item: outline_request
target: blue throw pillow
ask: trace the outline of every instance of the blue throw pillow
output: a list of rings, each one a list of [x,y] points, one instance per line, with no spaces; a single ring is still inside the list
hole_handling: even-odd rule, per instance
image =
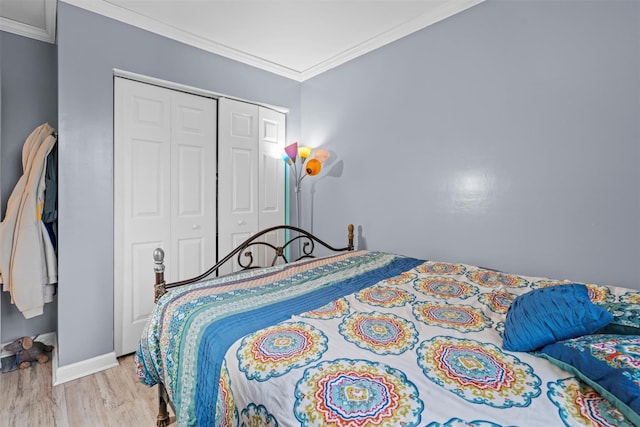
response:
[[[589,385],[621,411],[635,425],[640,425],[640,336],[599,334],[579,337],[547,345],[535,354],[545,358],[551,362],[574,375]]]
[[[587,287],[581,284],[568,284],[547,287],[533,290],[516,298],[511,305],[506,316],[503,346],[506,350],[515,351],[532,351],[551,343],[566,339],[594,333],[612,321],[612,315],[604,309],[592,303],[589,297]]]

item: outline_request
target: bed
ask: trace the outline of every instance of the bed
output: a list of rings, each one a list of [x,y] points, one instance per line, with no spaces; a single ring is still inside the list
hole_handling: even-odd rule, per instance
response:
[[[156,251],[156,306],[142,336],[135,360],[140,381],[150,386],[158,385],[160,404],[158,426],[168,424],[167,403],[173,407],[178,425],[229,426],[563,426],[595,425],[620,427],[638,425],[638,390],[640,386],[640,338],[637,334],[640,293],[629,289],[510,274],[472,265],[422,260],[384,252],[353,250],[353,226],[349,230],[349,244],[337,249],[296,227],[280,226],[294,238],[281,247],[259,241],[264,231],[244,242],[209,271],[192,281],[164,284],[162,254]],[[256,268],[249,248],[255,244],[274,249],[273,266]],[[234,258],[245,270],[230,275],[205,279],[222,264]],[[287,245],[299,244],[301,258],[287,264]],[[337,252],[314,258],[315,245]]]

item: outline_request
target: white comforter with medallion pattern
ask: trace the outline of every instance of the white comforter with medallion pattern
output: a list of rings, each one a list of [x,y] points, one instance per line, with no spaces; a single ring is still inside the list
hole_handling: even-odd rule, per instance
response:
[[[606,400],[569,373],[532,354],[502,350],[502,334],[506,311],[515,297],[535,288],[565,283],[541,278],[510,275],[467,265],[417,260],[379,252],[358,252],[271,269],[263,275],[247,274],[239,292],[227,277],[172,292],[161,301],[146,332],[137,355],[138,371],[142,381],[150,385],[163,380],[177,406],[177,422],[181,425],[302,426],[580,426],[584,425],[621,426],[632,425]],[[593,302],[640,300],[639,293],[621,288],[587,285]],[[317,296],[324,294],[320,276],[340,288],[354,285],[353,277],[367,276],[375,282],[357,284],[354,291],[325,301]],[[306,296],[304,311],[294,309],[282,319],[260,326],[260,320]],[[240,322],[256,323],[248,333],[225,345],[222,338]],[[251,308],[244,317],[237,298],[255,298],[260,308]],[[371,273],[384,270],[393,274],[382,278]],[[274,298],[273,287],[287,290]],[[200,302],[186,302],[190,293]],[[209,324],[225,319],[229,322],[217,326]],[[208,355],[212,351],[219,354],[218,361]]]

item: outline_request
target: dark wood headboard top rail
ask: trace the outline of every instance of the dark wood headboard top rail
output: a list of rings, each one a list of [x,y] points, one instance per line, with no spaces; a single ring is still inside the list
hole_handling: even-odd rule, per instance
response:
[[[164,251],[160,248],[155,249],[153,254],[155,265],[155,302],[169,289],[200,281],[216,272],[225,264],[235,256],[240,267],[244,270],[266,266],[254,265],[253,253],[247,249],[253,246],[263,246],[275,251],[271,265],[275,265],[279,258],[285,263],[289,262],[285,255],[287,248],[295,242],[300,241],[302,244],[300,256],[295,261],[306,258],[313,258],[316,243],[334,252],[349,251],[354,250],[354,224],[348,224],[348,246],[341,248],[335,248],[308,232],[297,227],[286,225],[271,227],[258,232],[247,239],[204,273],[192,278],[171,283],[165,283],[164,274]],[[296,233],[281,246],[276,246],[264,241],[259,240],[261,236],[279,230],[291,231]]]

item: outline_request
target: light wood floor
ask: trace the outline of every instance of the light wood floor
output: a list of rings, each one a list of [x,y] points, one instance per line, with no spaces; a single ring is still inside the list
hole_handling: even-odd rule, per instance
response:
[[[157,387],[148,387],[138,382],[133,363],[133,354],[118,359],[120,366],[56,386],[52,387],[51,361],[42,365],[34,364],[29,368],[0,375],[0,425],[14,427],[40,427],[55,426],[60,427],[143,426],[155,426],[157,411]]]

